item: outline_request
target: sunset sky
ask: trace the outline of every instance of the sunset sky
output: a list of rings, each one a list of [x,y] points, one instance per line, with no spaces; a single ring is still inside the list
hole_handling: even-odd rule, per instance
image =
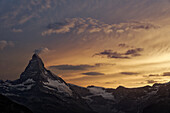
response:
[[[61,77],[67,82],[82,86],[86,86],[93,85],[111,88],[115,88],[119,86],[132,87],[139,87],[156,83],[164,83],[170,81],[170,0],[0,0],[0,79],[7,80],[16,80],[24,70],[35,51],[42,59],[47,69],[51,70],[52,72]]]

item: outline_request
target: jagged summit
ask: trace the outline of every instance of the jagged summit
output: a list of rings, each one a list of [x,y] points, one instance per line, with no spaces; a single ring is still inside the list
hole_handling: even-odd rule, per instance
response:
[[[20,78],[14,81],[0,81],[0,93],[6,96],[19,103],[23,104],[32,110],[33,112],[38,113],[48,113],[46,112],[55,113],[81,113],[94,113],[93,111],[83,99],[73,90],[71,88],[63,79],[55,75],[48,70],[44,67],[44,64],[40,57],[36,54],[34,54],[29,62],[29,63],[25,70],[21,75]]]
[[[38,54],[34,53],[32,57],[32,60],[41,60],[42,61],[40,57],[39,58]]]
[[[41,69],[45,69],[44,64],[40,57],[36,54],[33,54],[32,58],[29,63],[26,69],[27,70],[28,69],[32,69],[37,70],[35,69],[39,70],[38,69],[40,70]]]
[[[28,65],[25,70],[21,75],[20,78],[23,82],[24,79],[24,81],[28,79],[33,79],[35,81],[42,81],[47,82],[49,78],[50,79],[54,80],[59,79],[60,79],[59,77],[53,74],[48,70],[44,67],[44,64],[42,60],[37,54],[33,54],[32,59],[30,60]]]
[[[37,89],[40,90],[38,89],[44,90],[44,88],[49,89],[57,90],[60,93],[65,94],[69,96],[73,95],[71,90],[65,81],[61,78],[56,75],[55,75],[44,67],[44,64],[40,57],[36,54],[33,54],[32,59],[30,60],[28,65],[25,70],[21,75],[19,79],[11,83],[14,84],[23,84],[21,85],[25,84],[29,84],[30,88],[27,89],[33,88],[32,86]]]

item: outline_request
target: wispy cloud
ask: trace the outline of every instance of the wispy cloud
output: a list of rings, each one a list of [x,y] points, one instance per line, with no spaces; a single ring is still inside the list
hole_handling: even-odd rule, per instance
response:
[[[102,75],[106,75],[104,73],[96,72],[88,72],[84,73],[81,74],[85,75],[93,76]]]
[[[0,43],[0,50],[3,50],[4,48],[9,46],[10,47],[14,47],[15,44],[11,41],[1,40]]]
[[[147,80],[147,83],[150,84],[157,83],[159,81],[151,80]]]
[[[117,45],[120,47],[125,48],[133,48],[133,46],[130,46],[125,43],[121,43]]]
[[[86,64],[74,65],[65,64],[63,65],[56,65],[50,66],[48,67],[52,69],[65,70],[75,70],[73,71],[78,70],[86,70],[99,67],[108,66],[113,66],[116,64],[102,63],[97,63],[93,65]]]
[[[95,19],[89,18],[70,18],[72,19],[67,19],[63,22],[60,22],[48,25],[47,28],[47,30],[43,32],[42,33],[43,37],[45,35],[57,34],[72,33],[80,34],[87,33],[97,33],[101,32],[106,34],[115,33],[121,33],[132,30],[142,30],[155,29],[160,27],[154,25],[150,23],[138,22],[134,21],[126,23],[114,24],[108,24]]]
[[[97,55],[102,56],[106,56],[107,58],[122,59],[128,59],[134,57],[142,55],[139,53],[145,50],[142,48],[133,48],[135,49],[130,49],[128,50],[124,53],[120,53],[116,51],[110,50],[105,50],[102,52],[94,54],[95,57]]]
[[[35,49],[34,52],[35,54],[39,54],[46,53],[50,51],[49,49],[45,47],[40,47],[42,48]]]
[[[122,72],[119,74],[128,75],[138,75],[140,73],[134,72]]]
[[[22,29],[18,29],[14,28],[13,27],[12,32],[20,33],[18,32],[23,32],[23,30]]]
[[[170,72],[165,72],[162,74],[150,74],[149,77],[155,77],[166,76],[170,76]]]
[[[62,65],[50,66],[49,68],[53,69],[64,70],[86,70],[90,68],[94,68],[96,66],[90,65],[69,65],[65,64],[67,65]]]

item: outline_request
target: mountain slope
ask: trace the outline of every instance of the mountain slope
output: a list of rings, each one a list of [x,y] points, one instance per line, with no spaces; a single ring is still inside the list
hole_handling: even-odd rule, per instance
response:
[[[3,113],[32,113],[29,109],[24,106],[18,104],[12,101],[6,97],[0,94],[0,112]]]
[[[53,113],[57,112],[62,113],[85,113],[90,112],[88,113],[93,113],[93,112],[83,99],[69,87],[65,81],[59,77],[53,74],[48,70],[44,67],[44,65],[42,61],[38,55],[34,54],[28,65],[25,70],[21,75],[19,79],[14,81],[7,81],[5,82],[1,81],[0,86],[0,93],[7,96],[11,99],[26,106],[36,113],[48,113],[46,112]]]
[[[152,86],[147,86],[139,88],[127,88],[120,86],[118,88],[114,89],[109,89],[100,87],[92,86],[85,88],[70,84],[70,86],[73,89],[83,97],[93,110],[99,113],[169,113],[170,111],[168,102],[169,104],[170,100],[170,84],[168,83],[166,84],[156,84],[151,87]]]
[[[0,81],[0,93],[6,96],[12,100],[18,103],[25,105],[35,113],[57,113],[55,112],[64,113],[161,113],[169,113],[170,109],[169,110],[170,96],[170,83],[162,84],[156,84],[152,86],[148,86],[137,88],[127,88],[120,86],[115,89],[106,88],[93,86],[88,86],[87,88],[74,85],[75,84],[68,84],[61,78],[55,75],[45,68],[43,63],[40,57],[36,54],[34,54],[28,65],[25,70],[21,75],[20,78],[14,81]]]

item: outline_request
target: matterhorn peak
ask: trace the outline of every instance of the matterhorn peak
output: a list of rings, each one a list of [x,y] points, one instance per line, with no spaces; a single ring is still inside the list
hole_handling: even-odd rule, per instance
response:
[[[37,53],[34,53],[32,57],[32,59],[41,59]]]
[[[34,80],[35,81],[47,81],[48,77],[49,78],[53,79],[57,77],[57,76],[54,75],[44,67],[44,64],[40,57],[39,58],[38,54],[33,54],[32,59],[30,60],[28,65],[23,73],[21,74],[20,79],[25,80],[30,79],[30,78]]]
[[[30,60],[28,65],[25,70],[21,75],[19,80],[18,81],[23,84],[24,83],[30,81],[34,81],[34,84],[36,84],[36,88],[44,88],[44,87],[49,89],[50,88],[56,89],[60,92],[62,93],[66,93],[66,95],[70,96],[72,95],[72,91],[71,90],[65,81],[61,78],[56,75],[55,75],[44,67],[43,61],[41,59],[37,54],[35,54],[31,57],[33,58]]]
[[[38,72],[41,71],[46,70],[44,66],[44,64],[40,57],[36,54],[33,54],[32,59],[30,60],[28,65],[25,70],[26,71]]]
[[[40,57],[39,58],[38,54],[33,54],[31,61],[30,59],[30,64],[39,66],[40,68],[44,68],[44,64]]]

